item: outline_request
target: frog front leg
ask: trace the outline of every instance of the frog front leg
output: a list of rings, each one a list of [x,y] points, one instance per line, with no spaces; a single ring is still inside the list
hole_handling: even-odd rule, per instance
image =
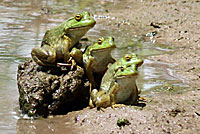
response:
[[[76,48],[73,48],[70,52],[70,56],[73,57],[78,64],[82,64],[82,60],[83,54],[81,50]]]
[[[86,73],[90,82],[92,85],[92,87],[96,88],[97,86],[94,79],[93,72],[93,66],[94,58],[91,56],[89,56],[89,61],[86,67]]]
[[[67,63],[70,57],[69,49],[71,48],[71,39],[65,35],[63,37],[62,47],[61,45],[62,49],[62,51],[64,62]]]
[[[114,82],[114,84],[110,90],[109,92],[110,96],[111,106],[113,108],[118,107],[118,104],[115,103],[117,103],[115,99],[115,97],[118,91],[119,91],[119,87],[117,82]]]
[[[47,45],[43,45],[42,47],[37,47],[33,48],[31,54],[33,59],[38,65],[45,66],[54,66],[55,60],[56,62],[56,53],[55,49]]]
[[[76,61],[78,64],[82,64],[82,55],[83,55],[81,51],[82,50],[80,50],[76,48],[74,48],[69,52],[70,47],[71,49],[71,39],[65,35],[64,34],[63,39],[62,54],[64,55],[63,58],[64,58],[64,62],[67,63],[71,62],[71,71],[75,65],[76,67]],[[60,64],[62,63],[58,63],[58,65],[62,65]],[[61,64],[63,65],[65,65],[65,64]],[[66,65],[69,66],[69,64]]]
[[[58,51],[57,56],[58,59],[63,59],[64,63],[57,63],[57,66],[71,66],[71,71],[76,64],[74,60],[73,60],[71,56],[70,58],[70,53],[69,51],[71,47],[71,40],[68,36],[64,35],[63,35],[62,39],[62,43],[59,44],[62,44],[58,47],[59,48],[57,49],[62,51]],[[71,62],[71,64],[67,64],[70,62]]]

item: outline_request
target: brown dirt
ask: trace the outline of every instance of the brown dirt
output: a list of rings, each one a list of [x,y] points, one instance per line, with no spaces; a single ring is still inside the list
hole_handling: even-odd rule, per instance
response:
[[[200,127],[198,124],[200,120],[200,108],[199,104],[200,98],[200,90],[199,86],[200,74],[200,66],[199,62],[200,48],[200,0],[192,0],[188,1],[184,0],[134,0],[136,1],[128,0],[124,1],[123,2],[124,9],[112,9],[104,15],[114,16],[116,19],[108,22],[104,27],[115,27],[120,25],[120,28],[129,28],[131,33],[141,35],[150,32],[157,31],[157,35],[153,37],[156,42],[164,43],[173,47],[175,51],[173,53],[149,57],[151,60],[167,62],[175,65],[176,74],[184,77],[183,83],[188,83],[190,90],[180,93],[161,92],[151,96],[147,96],[147,101],[144,107],[138,106],[130,106],[112,109],[113,108],[106,108],[104,112],[93,109],[89,109],[87,108],[76,113],[76,119],[73,119],[74,125],[81,129],[80,133],[130,133],[143,134],[152,133],[156,134],[167,133],[180,133],[184,134],[195,133],[200,133]],[[131,124],[121,128],[117,126],[117,119],[121,117],[128,119]],[[74,117],[73,113],[69,113],[65,118]],[[98,19],[96,24],[101,23],[106,20]],[[123,23],[128,20],[132,24]]]

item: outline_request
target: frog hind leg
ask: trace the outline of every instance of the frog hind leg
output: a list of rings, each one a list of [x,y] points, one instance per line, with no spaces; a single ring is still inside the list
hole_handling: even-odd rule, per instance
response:
[[[55,49],[54,49],[51,47],[47,45],[45,45],[41,47],[37,47],[33,48],[31,54],[33,59],[38,65],[45,66],[53,66],[56,60],[56,53]]]

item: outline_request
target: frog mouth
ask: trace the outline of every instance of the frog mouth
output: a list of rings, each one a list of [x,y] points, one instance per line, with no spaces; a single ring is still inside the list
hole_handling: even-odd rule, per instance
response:
[[[133,73],[129,75],[123,75],[115,76],[117,80],[118,79],[124,79],[134,77],[138,75],[138,73],[136,72],[134,73]]]
[[[98,52],[105,51],[107,49],[111,48],[115,48],[114,44],[113,46],[106,47],[98,49],[93,49],[94,52]]]
[[[79,29],[81,30],[82,29],[89,29],[93,27],[94,27],[95,23],[94,24],[83,26],[79,26],[81,27],[77,26],[69,28],[69,30],[74,30],[77,29],[75,30]]]

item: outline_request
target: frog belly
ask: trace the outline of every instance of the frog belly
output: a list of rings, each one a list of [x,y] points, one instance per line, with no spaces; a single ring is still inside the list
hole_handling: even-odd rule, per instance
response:
[[[117,81],[119,88],[117,91],[117,93],[115,95],[115,102],[118,103],[124,103],[128,101],[131,101],[129,100],[133,98],[131,97],[137,97],[138,95],[138,93],[135,80],[136,80],[137,76],[137,75],[133,76],[129,76],[128,78],[117,79]]]
[[[114,61],[114,60],[111,56],[110,54],[112,49],[108,49],[107,51],[106,49],[104,53],[96,53],[94,56],[94,57],[96,60],[94,64],[94,72],[98,73],[103,72],[107,69],[107,65],[110,63],[113,63]]]

